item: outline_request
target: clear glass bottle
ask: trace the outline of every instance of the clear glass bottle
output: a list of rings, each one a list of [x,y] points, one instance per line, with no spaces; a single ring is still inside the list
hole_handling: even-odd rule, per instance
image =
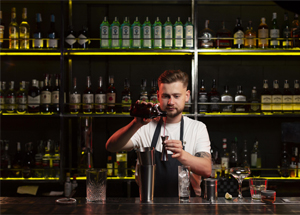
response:
[[[258,28],[258,47],[261,48],[266,48],[268,47],[268,43],[269,33],[268,27],[266,23],[266,20],[263,16],[261,19],[261,22]]]
[[[88,49],[86,48],[88,48],[90,43],[89,34],[88,28],[87,26],[83,26],[81,30],[80,32],[79,30],[78,37],[78,48]]]
[[[242,26],[242,21],[239,16],[236,20],[236,24],[234,29],[233,32],[233,36],[234,38],[233,43],[233,48],[244,48],[244,28]]]
[[[223,150],[221,154],[221,176],[222,178],[226,178],[228,176],[229,172],[229,152],[227,150],[227,139],[225,138],[223,138],[223,142],[222,146]]]
[[[257,94],[256,86],[253,86],[252,90],[251,91],[251,96],[248,101],[249,105],[249,109],[248,107],[249,112],[255,113],[260,112],[260,104],[259,106],[260,101]]]
[[[270,43],[269,47],[272,48],[279,48],[280,46],[280,42],[279,40],[280,36],[280,32],[277,22],[277,13],[273,13],[272,22],[272,24],[270,28]]]
[[[279,84],[278,80],[274,80],[273,83],[273,90],[271,98],[272,96],[272,112],[282,112],[282,94],[280,90],[279,89]]]
[[[173,27],[169,17],[167,17],[167,19],[163,26],[163,47],[166,49],[172,49],[173,47],[173,39],[172,41],[173,33]]]
[[[285,80],[284,83],[284,87],[283,91],[282,100],[283,104],[282,107],[283,112],[292,112],[293,108],[293,95],[290,89],[288,80]]]
[[[293,111],[296,112],[300,112],[300,93],[299,80],[295,80],[294,82],[294,86],[293,101]]]
[[[190,49],[194,48],[194,39],[193,41],[194,35],[194,26],[192,22],[191,21],[191,17],[188,17],[188,19],[184,26],[184,48]]]
[[[111,31],[108,29],[110,29],[110,25],[108,21],[106,16],[105,16],[100,26],[100,48],[102,48],[106,49],[111,48]]]
[[[245,104],[247,101],[246,97],[243,92],[242,88],[243,87],[239,85],[238,87],[237,85],[237,92],[235,96],[234,103],[235,101],[235,107],[234,105],[235,112],[239,113],[242,112],[246,112],[246,104]],[[239,103],[245,103],[243,104],[237,104]]]
[[[232,40],[228,39],[225,38],[231,38],[232,36],[232,35],[230,31],[231,30],[226,29],[225,23],[226,22],[222,21],[222,27],[217,31],[216,36],[217,38],[221,38],[219,39],[217,39],[216,43],[216,47],[219,48],[228,48],[232,47]]]
[[[116,16],[115,18],[111,25],[110,26],[110,34],[112,39],[111,44],[111,48],[116,49],[120,49],[121,45],[121,37],[120,28],[120,24]]]
[[[183,39],[183,25],[181,21],[180,22],[180,18],[179,16],[177,20],[174,24],[173,29],[173,39],[174,37],[173,45],[175,49],[182,49],[184,44]]]
[[[152,34],[153,43],[152,48],[157,49],[161,49],[162,47],[162,24],[159,19],[159,17],[157,17],[153,25],[152,26],[152,32],[153,36]]]
[[[249,158],[247,146],[247,142],[248,141],[244,140],[244,145],[243,149],[242,158],[241,166],[244,167],[250,167],[249,160]]]
[[[16,94],[14,88],[14,81],[10,81],[10,82],[9,86],[10,85],[5,98],[6,110],[7,113],[15,113],[16,111]]]
[[[60,76],[59,74],[55,74],[55,86],[52,87],[51,98],[52,108],[52,112],[56,114],[58,114],[60,111],[59,97],[60,91]]]
[[[213,39],[210,38],[215,37],[215,32],[209,28],[209,20],[206,20],[205,23],[205,28],[199,32],[200,42],[199,40],[200,46],[200,48],[212,48],[214,47],[214,43]]]
[[[151,22],[150,22],[148,17],[146,17],[146,19],[142,26],[142,48],[149,49],[153,48],[152,47],[152,39],[151,41],[152,33],[152,29]]]
[[[131,100],[130,83],[128,79],[126,78],[125,77],[124,84],[124,88],[122,92],[122,112],[125,113],[129,113],[132,100]]]
[[[228,113],[233,112],[233,107],[232,102],[233,104],[233,98],[229,91],[229,86],[227,85],[225,86],[224,87],[224,92],[221,96],[221,102],[225,104],[223,104],[221,106],[221,112],[226,112]],[[230,104],[226,104],[227,103],[232,103]]]
[[[30,45],[30,40],[29,42],[30,34],[30,26],[27,21],[27,8],[23,8],[22,17],[22,22],[21,22],[19,27],[20,31],[20,49],[29,49]]]
[[[209,111],[212,112],[220,112],[220,105],[218,104],[220,101],[220,95],[218,91],[217,92],[217,88],[216,79],[213,79],[212,83],[212,87],[211,90],[208,94],[208,99],[211,104],[209,107]]]
[[[36,28],[34,32],[33,33],[33,38],[34,38],[32,43],[32,47],[35,48],[43,48],[44,46],[44,42],[42,38],[43,38],[43,35],[41,27],[42,27],[42,18],[40,13],[37,13],[36,16]]]
[[[116,89],[114,85],[114,76],[110,75],[112,76],[109,76],[109,85],[106,92],[106,103],[108,104],[107,107],[107,114],[116,114],[116,104],[115,106],[116,101],[117,93]]]
[[[51,90],[49,86],[49,76],[47,73],[45,76],[44,86],[45,87],[41,88],[41,103],[40,110],[42,114],[50,114],[51,112]]]
[[[103,88],[103,81],[102,76],[100,76],[98,82],[98,87],[95,93],[95,113],[98,114],[104,114],[106,109],[106,106],[103,104],[106,103],[106,94],[104,89]]]
[[[300,29],[299,16],[296,12],[294,15],[294,20],[292,22],[291,29],[292,45],[293,49],[295,47],[300,47],[300,39],[299,41],[300,35]]]
[[[30,113],[34,113],[36,114],[40,112],[40,90],[38,86],[38,81],[35,79],[32,80],[32,85],[29,87],[27,99],[28,103],[28,112]]]
[[[292,42],[290,38],[291,38],[291,32],[289,22],[288,14],[286,11],[284,14],[284,22],[282,26],[282,37],[284,40],[282,42],[282,47],[285,48],[291,48],[291,44]]]
[[[201,81],[200,88],[198,94],[198,99],[199,103],[207,103],[208,101],[208,96],[207,92],[205,88],[205,81],[203,78]],[[206,104],[198,104],[198,112],[201,113],[207,113],[208,111],[208,105]]]
[[[0,9],[0,48],[4,48],[3,44],[4,40],[3,39],[4,37],[5,25],[2,20],[2,12]]]
[[[58,37],[55,27],[55,16],[52,14],[50,17],[50,26],[47,36],[48,34],[47,44],[47,48],[56,49],[58,48],[58,40],[57,36]]]
[[[11,13],[11,21],[9,25],[9,49],[19,49],[19,27],[16,21],[16,8],[12,8]]]
[[[131,48],[132,44],[131,27],[130,22],[128,17],[125,17],[125,18],[121,26],[121,33],[122,43],[122,47],[123,49],[127,49]]]
[[[70,91],[69,100],[70,98],[69,110],[71,114],[77,114],[81,112],[81,94],[77,88],[77,79],[75,76],[73,79],[73,88],[71,92]]]
[[[254,176],[260,176],[260,170],[259,170],[261,167],[261,156],[260,152],[258,148],[258,140],[256,139],[254,143],[253,150],[252,148],[251,155],[251,174]],[[255,169],[252,169],[253,168]]]
[[[158,91],[157,85],[157,81],[156,79],[152,79],[151,84],[151,89],[149,93],[149,97],[151,98],[148,100],[154,104],[159,103],[157,95],[157,89]]]
[[[131,34],[133,39],[132,42],[132,48],[139,49],[142,47],[141,41],[142,43],[141,36],[141,25],[137,16],[135,20],[131,26]]]
[[[256,48],[256,31],[253,30],[252,21],[249,21],[248,24],[247,31],[246,29],[245,36],[245,48]]]
[[[21,143],[19,142],[17,142],[16,152],[14,156],[14,158],[12,162],[12,166],[11,164],[13,171],[12,169],[13,176],[18,178],[21,177],[22,177],[22,167],[23,155],[21,149]]]
[[[263,89],[260,96],[261,97],[260,101],[261,99],[261,111],[264,112],[271,112],[272,108],[271,110],[272,96],[270,90],[269,92],[268,80],[264,80],[263,83]]]
[[[87,76],[86,88],[83,93],[83,113],[86,114],[92,114],[94,111],[94,94],[91,88],[91,77],[89,76]]]
[[[149,98],[147,88],[146,90],[147,85],[147,81],[146,79],[142,79],[141,82],[141,86],[139,99],[140,101],[149,102]]]

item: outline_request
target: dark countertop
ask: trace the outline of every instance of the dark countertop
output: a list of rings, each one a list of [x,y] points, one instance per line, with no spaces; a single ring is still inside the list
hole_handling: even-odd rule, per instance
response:
[[[0,197],[0,202],[1,214],[82,214],[132,214],[199,214],[203,215],[210,214],[289,214],[300,214],[300,203],[283,203],[282,198],[278,198],[274,204],[266,204],[259,202],[254,202],[249,198],[244,198],[249,201],[246,203],[236,203],[232,201],[226,201],[223,197],[218,199],[218,201],[211,203],[200,197],[191,198],[189,203],[180,203],[178,198],[155,198],[152,203],[140,203],[139,198],[108,198],[105,203],[87,203],[84,197],[76,198],[77,202],[76,204],[64,205],[58,204],[54,201],[59,197]],[[290,199],[300,201],[299,197],[290,198]]]

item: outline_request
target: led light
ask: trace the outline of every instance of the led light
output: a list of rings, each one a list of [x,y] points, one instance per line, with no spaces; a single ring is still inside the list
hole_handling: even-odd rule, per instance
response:
[[[140,55],[193,55],[193,53],[191,52],[68,52],[70,53],[65,53],[65,55],[135,55],[133,56]]]
[[[59,52],[0,52],[0,55],[13,56],[59,56],[62,54]]]

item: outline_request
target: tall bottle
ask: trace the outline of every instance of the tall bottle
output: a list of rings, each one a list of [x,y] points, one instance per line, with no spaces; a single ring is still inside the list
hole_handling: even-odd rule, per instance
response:
[[[14,177],[22,177],[22,169],[21,171],[22,165],[23,157],[21,149],[21,143],[19,142],[17,142],[17,147],[16,152],[14,156],[14,158],[12,162],[12,164],[13,172],[12,172]]]
[[[299,80],[295,80],[294,83],[294,87],[293,102],[293,111],[296,112],[300,112],[300,95]]]
[[[35,177],[44,177],[43,161],[43,157],[45,153],[45,149],[44,142],[45,141],[41,140],[37,142],[36,153],[34,157],[35,159],[35,169],[36,167],[35,173]]]
[[[140,101],[149,102],[148,92],[146,88],[147,84],[147,80],[146,79],[142,79],[141,82],[141,86],[139,99]]]
[[[5,98],[6,110],[7,113],[15,113],[16,111],[16,94],[14,88],[14,81],[10,81],[10,86]]]
[[[0,82],[0,114],[3,112],[5,112],[5,97],[2,85],[3,83],[4,82]]]
[[[51,48],[56,49],[58,48],[58,40],[57,36],[58,37],[55,27],[55,16],[52,14],[50,17],[50,27],[47,33],[48,38],[47,39],[47,48]]]
[[[200,42],[199,40],[200,44],[200,48],[212,48],[214,47],[214,43],[213,39],[210,39],[215,36],[215,32],[209,28],[209,20],[206,20],[205,23],[205,28],[199,32]]]
[[[220,105],[216,103],[219,103],[220,101],[220,95],[218,91],[217,92],[216,83],[216,79],[213,79],[212,83],[212,87],[210,92],[208,94],[208,99],[211,104],[210,107],[210,112],[220,112]]]
[[[0,48],[1,48],[5,47],[3,45],[4,40],[3,42],[5,27],[5,25],[2,20],[2,12],[0,9]]]
[[[298,177],[298,167],[299,169],[298,165],[297,167],[299,159],[298,158],[298,147],[292,147],[291,161],[290,166],[290,177]]]
[[[288,14],[286,11],[284,14],[284,22],[282,28],[282,37],[284,40],[282,42],[282,47],[285,48],[291,48],[292,42],[290,38],[291,38],[291,32],[289,22]]]
[[[115,114],[116,112],[116,104],[115,106],[116,100],[116,92],[117,94],[114,84],[114,76],[110,75],[112,76],[109,76],[109,85],[106,92],[106,98],[107,108],[106,112],[109,114]]]
[[[180,22],[180,18],[179,16],[177,20],[174,24],[173,31],[173,38],[175,38],[173,44],[173,45],[175,49],[179,49],[183,48],[184,44],[183,37],[183,25],[181,21]]]
[[[87,26],[83,26],[81,30],[80,32],[79,30],[78,36],[79,34],[78,39],[78,48],[80,48],[87,49],[90,43],[89,34],[88,28]]]
[[[271,112],[272,108],[271,110],[272,97],[271,92],[269,90],[268,84],[268,80],[264,80],[263,83],[263,89],[261,93],[261,111],[264,112]]]
[[[280,36],[280,32],[277,22],[277,13],[273,13],[272,22],[272,24],[270,28],[270,39],[271,37],[270,43],[270,47],[273,48],[279,48],[280,46],[280,42],[279,40]]]
[[[217,39],[216,45],[217,48],[227,48],[232,47],[232,41],[229,39],[227,40],[226,38],[231,38],[232,36],[230,30],[226,29],[225,24],[224,20],[223,22],[222,20],[222,25],[221,29],[218,30],[216,34],[216,36],[217,38],[221,38],[222,39]]]
[[[131,26],[131,34],[133,38],[132,44],[132,48],[138,48],[138,49],[142,47],[141,32],[141,25],[137,16],[136,18],[132,25]]]
[[[268,46],[268,40],[269,34],[268,27],[266,23],[266,20],[263,16],[261,19],[261,22],[258,28],[258,47],[261,48],[267,48]]]
[[[279,84],[278,80],[274,80],[273,83],[273,90],[271,98],[272,98],[272,111],[275,112],[282,112],[282,94],[279,89]]]
[[[43,38],[43,34],[41,29],[42,23],[42,18],[40,13],[37,13],[36,16],[36,28],[34,32],[33,33],[33,38],[34,38],[32,43],[32,47],[35,48],[43,48],[44,46],[44,42],[42,38]]]
[[[152,33],[152,29],[151,22],[150,22],[148,17],[146,17],[146,19],[142,26],[142,48],[149,49],[153,48],[152,47],[152,39],[151,41]]]
[[[237,167],[238,163],[237,165],[238,161],[237,150],[237,145],[235,141],[232,141],[231,146],[229,160],[229,168],[236,167]]]
[[[106,16],[105,16],[103,21],[102,22],[100,26],[100,46],[101,48],[105,48],[106,49],[111,47],[111,38],[110,25],[108,21]]]
[[[157,49],[161,49],[162,47],[162,24],[159,19],[159,17],[157,17],[153,25],[152,26],[152,33],[153,43],[152,48]]]
[[[28,103],[28,112],[31,113],[39,113],[40,105],[40,90],[38,86],[38,81],[35,79],[32,80],[32,85],[29,87],[27,99]]]
[[[251,172],[253,176],[260,176],[260,170],[259,170],[261,167],[261,156],[260,152],[258,148],[258,141],[257,139],[254,143],[253,150],[252,148],[251,155]],[[253,167],[256,170],[252,170]]]
[[[27,21],[27,8],[23,8],[22,17],[22,21],[19,27],[20,31],[20,49],[29,49],[30,45],[29,39],[30,37],[30,27]]]
[[[98,87],[95,93],[95,113],[97,114],[101,114],[105,113],[106,106],[103,104],[106,103],[106,94],[103,88],[103,81],[102,76],[100,76],[98,82]]]
[[[11,166],[11,159],[9,153],[9,141],[4,141],[4,151],[2,155],[1,153],[1,159],[0,166],[1,170],[0,173],[0,177],[5,178],[9,177],[10,176]]]
[[[223,103],[225,103],[221,105],[221,112],[226,112],[228,113],[233,112],[233,105],[231,104],[226,104],[227,103],[233,103],[233,98],[229,91],[229,86],[227,85],[225,86],[224,87],[224,92],[221,96],[221,102]]]
[[[249,158],[247,146],[247,142],[248,141],[244,140],[244,144],[242,156],[241,165],[243,167],[250,167]]]
[[[163,26],[163,47],[166,49],[172,49],[173,47],[173,41],[172,39],[173,35],[173,31],[172,24],[169,17],[167,17],[167,19]]]
[[[244,46],[244,30],[242,26],[242,22],[240,18],[238,17],[236,20],[236,24],[234,29],[233,32],[234,41],[233,42],[233,48],[243,48]]]
[[[72,185],[70,179],[70,174],[68,171],[66,174],[66,180],[64,184],[64,195],[65,197],[69,197],[71,195],[72,189]]]
[[[120,22],[119,24],[118,20],[116,16],[113,22],[110,26],[110,32],[112,40],[111,43],[111,48],[116,49],[120,49],[121,45],[121,39],[120,41],[121,36],[120,29]]]
[[[249,109],[248,107],[249,112],[255,113],[256,112],[260,112],[260,104],[259,106],[260,101],[257,94],[256,86],[253,86],[251,93],[251,96],[248,101],[249,105]]]
[[[300,47],[300,28],[299,17],[297,13],[295,13],[293,23],[292,21],[291,29],[292,45],[292,47]]]
[[[159,103],[157,95],[157,81],[156,79],[152,79],[151,84],[151,89],[149,93],[149,98],[150,96],[149,101],[152,102],[154,104]]]
[[[282,101],[283,103],[282,108],[283,112],[292,112],[293,108],[293,95],[291,91],[290,90],[289,84],[288,80],[285,80],[284,83],[284,88],[282,97]]]
[[[40,110],[42,114],[50,114],[51,112],[51,90],[49,86],[49,76],[47,73],[45,76],[44,86],[45,87],[41,88],[41,103]]]
[[[256,48],[256,31],[253,30],[252,21],[249,21],[248,24],[247,31],[246,29],[245,36],[245,48]]]
[[[55,86],[53,86],[51,95],[52,111],[52,112],[56,114],[60,112],[59,100],[60,88],[60,76],[61,75],[57,74],[55,76]]]
[[[35,163],[34,156],[32,150],[32,142],[30,142],[25,144],[25,151],[26,151],[24,156],[23,165],[23,176],[24,178],[28,178],[32,177],[33,173],[33,168],[35,167]]]
[[[19,49],[19,27],[16,21],[16,8],[12,8],[11,13],[11,21],[9,25],[9,49]]]
[[[198,99],[199,103],[207,103],[208,101],[208,97],[207,92],[205,88],[205,80],[203,79],[202,78],[200,88],[198,94]],[[208,105],[206,104],[198,104],[198,112],[201,113],[207,113],[208,111]]]
[[[225,138],[223,138],[223,150],[221,154],[221,177],[223,178],[227,177],[227,176],[229,172],[229,152],[227,150],[227,139]]]
[[[83,113],[86,114],[92,114],[94,110],[94,94],[91,88],[91,80],[90,76],[87,76],[86,88],[83,93]]]
[[[281,170],[280,168],[281,176],[284,177],[289,177],[289,172],[290,162],[290,158],[288,154],[287,149],[286,143],[283,143],[283,148],[281,156],[281,160],[280,164]]]
[[[77,44],[76,38],[76,34],[74,30],[73,31],[73,27],[74,26],[70,25],[68,27],[67,33],[66,31],[65,46],[67,48],[76,48]]]
[[[148,105],[144,103],[133,103],[132,106],[130,110],[130,115],[133,116],[143,118],[155,118],[159,116],[166,116],[166,112],[161,111],[158,104],[153,105],[155,106]]]
[[[124,84],[124,88],[122,92],[122,112],[125,113],[129,113],[130,109],[130,106],[132,101],[131,99],[130,84],[129,80],[126,78],[125,77]]]
[[[246,103],[247,101],[246,97],[243,92],[242,88],[243,87],[239,85],[238,87],[237,85],[237,92],[235,96],[235,100],[234,98],[235,103]],[[244,104],[235,104],[235,108],[234,106],[235,112],[246,112],[246,105]]]
[[[131,32],[131,27],[130,22],[128,17],[125,17],[125,18],[121,26],[121,33],[122,43],[122,47],[123,49],[127,49],[131,48],[132,37]]]
[[[194,48],[194,40],[193,42],[194,34],[194,26],[192,22],[191,21],[191,17],[188,17],[188,19],[184,26],[184,48],[190,49]]]
[[[73,88],[71,92],[70,91],[69,100],[70,98],[69,110],[71,114],[76,114],[80,113],[81,109],[81,94],[77,88],[77,79],[75,76],[73,79]]]

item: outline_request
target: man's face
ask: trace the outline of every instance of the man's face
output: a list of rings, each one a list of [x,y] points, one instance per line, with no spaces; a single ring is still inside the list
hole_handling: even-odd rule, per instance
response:
[[[161,83],[159,86],[159,90],[157,94],[160,105],[161,110],[167,112],[167,116],[173,118],[179,115],[183,112],[185,105],[186,102],[188,102],[190,94],[190,91],[186,89],[187,88],[183,86],[183,83],[178,81],[179,82],[169,83]]]

